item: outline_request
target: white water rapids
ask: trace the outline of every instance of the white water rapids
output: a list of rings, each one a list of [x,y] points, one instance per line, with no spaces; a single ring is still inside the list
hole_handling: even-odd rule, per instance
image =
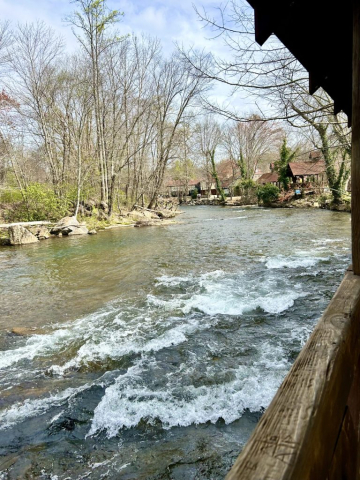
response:
[[[349,262],[349,216],[332,212],[301,212],[226,209],[201,208],[187,209],[183,223],[162,229],[127,229],[101,233],[97,238],[50,240],[46,247],[0,250],[1,285],[15,304],[10,308],[9,298],[3,297],[7,323],[0,336],[0,479],[17,478],[26,473],[35,478],[145,478],[222,478],[244,443],[262,411],[266,408],[330,298]],[[11,326],[35,326],[34,334],[22,336],[11,335]]]

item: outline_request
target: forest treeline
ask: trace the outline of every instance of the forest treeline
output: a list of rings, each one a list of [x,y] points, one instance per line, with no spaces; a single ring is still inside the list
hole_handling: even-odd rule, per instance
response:
[[[114,27],[121,14],[107,9],[104,1],[77,0],[77,11],[67,19],[79,43],[79,50],[73,55],[66,54],[61,40],[43,23],[20,25],[13,30],[4,22],[1,27],[1,61],[4,89],[0,97],[1,117],[1,181],[15,184],[25,201],[30,188],[41,189],[39,184],[47,185],[53,194],[55,203],[70,200],[78,207],[81,200],[90,196],[107,203],[110,215],[118,202],[136,203],[143,194],[150,208],[154,205],[162,184],[169,160],[178,155],[180,131],[186,122],[187,114],[196,107],[199,96],[207,87],[210,81],[196,77],[176,52],[168,58],[163,57],[158,40],[146,37],[120,37]]]

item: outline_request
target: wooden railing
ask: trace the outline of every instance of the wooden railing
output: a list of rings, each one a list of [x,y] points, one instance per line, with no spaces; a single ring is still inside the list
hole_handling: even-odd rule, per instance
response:
[[[360,390],[359,360],[360,350],[360,276],[355,276],[349,268],[336,293],[268,408],[262,417],[253,434],[227,476],[227,480],[359,480],[359,434]]]

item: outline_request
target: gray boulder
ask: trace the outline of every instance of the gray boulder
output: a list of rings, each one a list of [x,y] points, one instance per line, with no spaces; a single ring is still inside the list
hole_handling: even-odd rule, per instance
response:
[[[88,234],[88,230],[84,224],[80,224],[75,217],[64,217],[51,229],[50,233],[57,235],[61,234],[64,235],[79,235]]]
[[[41,226],[38,230],[36,234],[36,236],[40,239],[38,240],[45,239],[46,239],[50,237],[50,233],[48,229],[44,226]]]
[[[143,219],[145,220],[140,220],[136,222],[135,227],[156,226],[161,224],[161,220],[151,220]]]
[[[71,235],[84,235],[89,233],[89,232],[86,226],[81,225],[78,227],[72,228],[72,230],[68,233],[69,237]]]
[[[176,216],[176,212],[164,209],[156,212],[158,216],[158,217],[166,219],[170,218],[174,218]]]
[[[31,232],[22,226],[18,225],[13,226],[9,227],[9,233],[10,245],[21,245],[35,243],[39,241],[37,237],[32,234]]]
[[[48,229],[44,226],[37,226],[29,228],[29,231],[34,235],[40,240],[46,239],[50,237],[50,233]]]

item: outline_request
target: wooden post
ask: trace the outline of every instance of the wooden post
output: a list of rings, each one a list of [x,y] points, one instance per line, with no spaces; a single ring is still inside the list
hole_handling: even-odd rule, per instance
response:
[[[360,275],[360,4],[359,0],[353,0],[353,82],[352,105],[352,155],[351,178],[352,214],[352,247],[353,269],[355,275]]]
[[[229,480],[359,480],[359,445],[358,440],[360,380],[359,369],[360,347],[360,278],[348,270],[343,281],[319,322],[269,406],[260,420],[254,432],[226,478]]]
[[[353,271],[355,275],[360,275],[360,4],[359,0],[353,0],[353,81],[352,104],[352,160],[351,173],[352,217],[352,243]],[[360,441],[359,420],[360,416],[359,395],[359,388],[350,398],[349,406],[355,425],[356,444],[358,453],[357,460],[356,475],[354,471],[354,478],[360,479],[360,463],[359,445]],[[356,378],[358,385],[360,380],[360,370],[359,359],[356,366]]]

